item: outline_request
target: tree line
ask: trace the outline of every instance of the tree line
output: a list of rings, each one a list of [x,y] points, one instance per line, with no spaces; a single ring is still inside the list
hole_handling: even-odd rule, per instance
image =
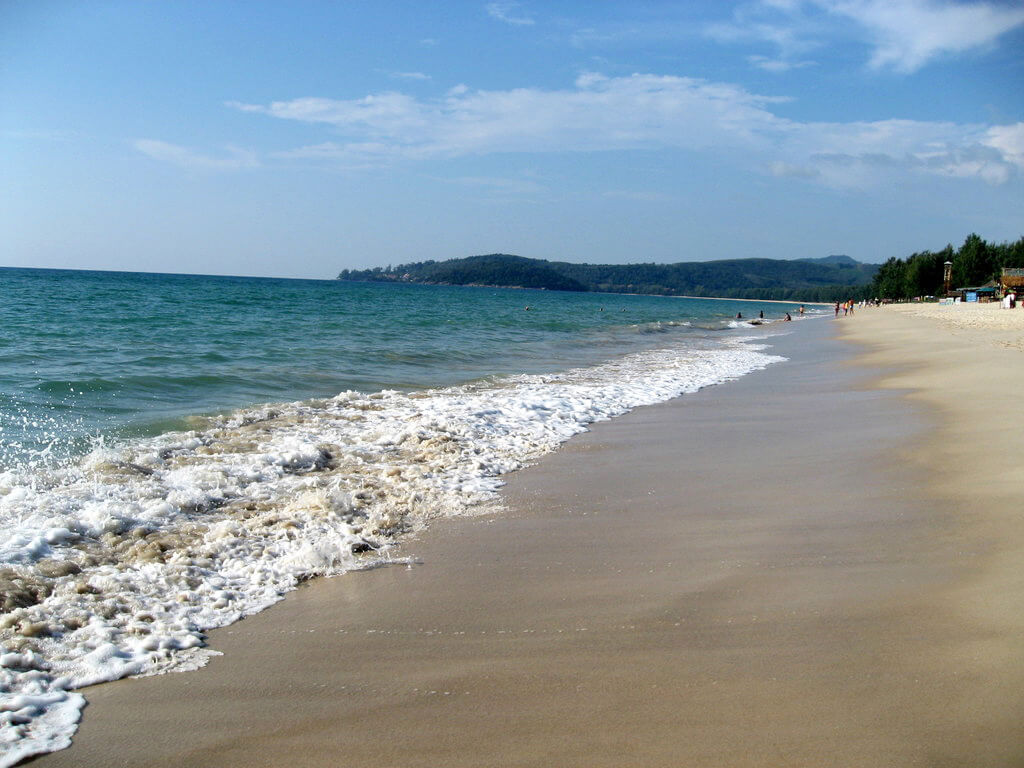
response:
[[[939,251],[923,251],[912,254],[904,259],[892,257],[880,266],[871,284],[869,296],[880,299],[899,300],[944,295],[944,264],[952,261],[951,288],[978,287],[992,280],[998,280],[1003,267],[1024,268],[1024,236],[1013,242],[990,244],[973,232],[956,251],[951,244]]]
[[[683,295],[807,302],[826,302],[867,299],[899,300],[943,294],[943,263],[952,262],[951,288],[977,287],[999,276],[1002,267],[1024,267],[1024,237],[1012,243],[991,244],[972,232],[957,250],[950,244],[938,252],[922,251],[904,258],[892,257],[881,265],[860,263],[847,256],[831,256],[818,259],[781,260],[753,258],[667,264],[641,263],[610,265],[546,261],[505,254],[490,254],[439,261],[431,260],[363,270],[343,270],[338,277],[342,280],[542,288],[558,290],[659,295]]]
[[[522,287],[561,290],[658,295],[685,295],[802,301],[831,301],[848,298],[869,286],[878,265],[862,264],[845,256],[800,260],[779,260],[755,258],[669,264],[641,263],[618,265],[586,264],[540,260],[505,254],[491,254],[441,261],[425,261],[365,270],[343,270],[338,278],[344,280]]]

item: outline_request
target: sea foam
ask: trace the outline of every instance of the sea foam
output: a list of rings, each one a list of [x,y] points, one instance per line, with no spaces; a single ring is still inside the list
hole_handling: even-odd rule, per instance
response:
[[[534,461],[595,422],[747,374],[779,360],[755,344],[736,339],[680,344],[558,374],[511,376],[467,385],[414,392],[344,392],[330,399],[259,406],[209,420],[202,428],[96,448],[82,460],[42,471],[36,466],[0,472],[0,584],[5,602],[0,620],[0,766],[9,766],[28,756],[68,746],[85,699],[74,689],[109,679],[199,667],[212,652],[204,648],[204,632],[266,608],[304,579],[375,565],[393,558],[395,542],[440,518],[494,509],[502,475]]]

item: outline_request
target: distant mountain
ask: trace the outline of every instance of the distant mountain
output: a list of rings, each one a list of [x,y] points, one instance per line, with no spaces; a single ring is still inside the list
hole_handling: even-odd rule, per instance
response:
[[[797,260],[814,263],[829,264],[837,266],[855,266],[860,263],[846,255],[828,255],[830,256],[815,258],[803,258]]]
[[[344,270],[339,275],[340,280],[539,288],[555,290],[707,296],[804,301],[832,301],[861,294],[879,269],[877,265],[862,264],[847,256],[831,256],[820,259],[778,260],[756,258],[667,264],[596,265],[546,261],[505,254],[491,254],[443,261],[428,261],[367,270]]]

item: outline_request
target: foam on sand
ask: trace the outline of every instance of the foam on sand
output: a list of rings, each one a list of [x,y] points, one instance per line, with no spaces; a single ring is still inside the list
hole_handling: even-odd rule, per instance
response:
[[[95,448],[84,460],[42,472],[35,466],[0,472],[0,569],[5,602],[0,623],[0,767],[68,744],[85,701],[75,688],[128,675],[151,674],[200,665],[208,658],[203,632],[264,609],[305,579],[387,562],[393,543],[440,517],[461,515],[494,502],[501,475],[534,461],[594,422],[735,378],[783,359],[736,339],[717,342],[696,342],[634,354],[596,366],[553,375],[527,375],[423,392],[342,393],[327,400],[260,406],[215,419],[193,431]]]

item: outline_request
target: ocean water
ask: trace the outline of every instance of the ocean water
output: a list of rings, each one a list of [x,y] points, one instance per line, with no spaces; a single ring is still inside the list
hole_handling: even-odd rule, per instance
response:
[[[0,766],[68,745],[85,701],[76,688],[117,677],[194,668],[207,659],[203,632],[267,607],[304,579],[395,561],[395,544],[437,519],[494,510],[501,476],[537,459],[596,421],[727,381],[780,361],[766,346],[771,335],[793,329],[777,320],[798,305],[482,288],[0,268]],[[768,322],[754,326],[744,321],[763,311]]]

